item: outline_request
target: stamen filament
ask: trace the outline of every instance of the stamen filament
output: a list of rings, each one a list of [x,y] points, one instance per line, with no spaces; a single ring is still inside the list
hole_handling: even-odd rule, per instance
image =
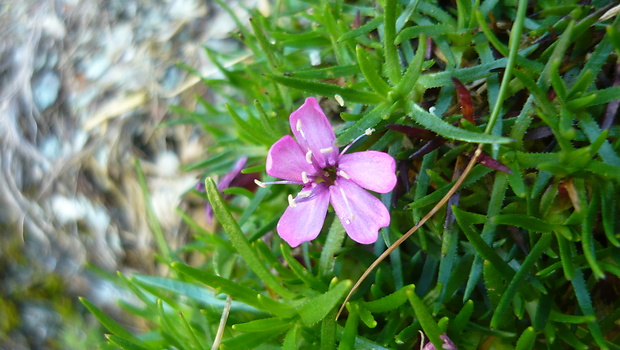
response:
[[[297,185],[303,185],[305,184],[299,181],[291,181],[285,180],[279,181],[263,182],[256,179],[253,181],[260,187],[264,188],[268,187],[266,185],[288,184]]]
[[[354,218],[350,205],[346,196],[343,189],[341,188],[340,187],[340,191],[343,198],[346,206],[348,210],[349,214],[349,216],[344,218],[345,222],[346,225],[351,224],[351,222]]]
[[[363,137],[365,136],[369,136],[376,130],[372,128],[369,128],[365,130],[364,134],[362,134],[357,137],[350,143],[341,151],[340,156],[342,156],[349,148]]]

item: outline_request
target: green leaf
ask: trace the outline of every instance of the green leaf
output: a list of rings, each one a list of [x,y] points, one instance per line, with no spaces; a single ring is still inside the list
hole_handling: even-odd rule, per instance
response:
[[[248,333],[262,332],[281,331],[290,327],[291,327],[291,321],[287,320],[277,317],[268,318],[251,321],[250,322],[234,324],[231,329],[241,332]]]
[[[555,225],[552,224],[545,221],[529,215],[517,214],[501,214],[488,219],[493,221],[493,223],[500,225],[510,225],[520,227],[528,230],[534,232],[545,233],[550,232],[554,229]]]
[[[407,296],[411,305],[412,305],[415,315],[427,336],[436,349],[442,349],[443,342],[439,336],[444,333],[442,331],[434,319],[429,309],[416,294],[414,288],[411,288],[406,291]]]
[[[348,279],[337,283],[334,287],[327,292],[309,300],[298,309],[298,311],[302,321],[305,325],[311,325],[317,323],[327,316],[342,299],[350,288],[352,283]]]
[[[474,310],[474,303],[472,300],[468,300],[463,306],[456,316],[452,320],[449,326],[451,333],[457,334],[461,334],[466,328],[470,320]]]
[[[395,44],[399,44],[404,41],[419,37],[421,35],[425,35],[430,37],[434,37],[442,35],[446,35],[454,32],[454,30],[451,26],[443,24],[436,24],[432,25],[422,25],[409,27],[401,31],[397,36],[395,40]]]
[[[340,95],[346,103],[359,103],[369,105],[373,105],[377,104],[383,100],[381,96],[373,92],[361,91],[358,89],[338,86],[338,85],[324,83],[308,80],[276,75],[266,75],[266,78],[285,86],[303,91],[307,93],[333,98],[336,95]]]
[[[292,256],[289,245],[282,244],[280,247],[283,257],[296,276],[304,282],[307,286],[316,290],[320,292],[325,292],[329,288],[323,282],[318,279],[309,271],[296,259]]]
[[[383,16],[377,16],[368,22],[358,28],[351,30],[347,32],[337,39],[338,42],[340,42],[360,36],[371,32],[379,27],[383,22]]]
[[[422,108],[418,104],[408,101],[406,103],[408,111],[413,120],[425,128],[438,134],[446,138],[474,143],[486,143],[498,144],[514,142],[510,138],[479,133],[469,131],[464,129],[458,128],[435,116]]]
[[[362,303],[363,307],[369,311],[375,313],[385,312],[389,311],[394,310],[406,302],[408,298],[406,292],[414,289],[414,285],[409,285],[403,287],[391,294],[379,299],[372,301]]]
[[[499,304],[495,310],[490,323],[491,327],[498,329],[507,324],[510,319],[509,313],[509,306],[519,289],[523,286],[523,282],[529,274],[534,265],[542,255],[549,247],[553,236],[549,233],[544,233],[532,249],[523,262],[520,268],[511,280],[506,291],[502,296]]]
[[[141,347],[147,347],[146,344],[139,339],[130,332],[120,325],[113,319],[102,311],[88,300],[86,298],[80,297],[79,299],[82,303],[99,321],[106,329],[119,338],[120,338],[126,342],[131,343],[137,345]]]
[[[110,342],[116,345],[124,350],[147,350],[147,348],[137,345],[122,338],[114,335],[112,334],[107,334],[106,337]]]
[[[536,334],[535,330],[531,327],[527,327],[524,331],[519,338],[516,345],[515,350],[529,350],[533,348],[536,340]]]
[[[224,350],[231,349],[229,350],[249,349],[253,349],[274,338],[283,332],[283,330],[279,330],[275,331],[271,331],[259,332],[247,333],[222,341],[220,348]]]
[[[367,129],[373,128],[383,120],[388,118],[396,106],[396,104],[381,103],[369,112],[367,113],[359,120],[354,124],[346,129],[342,134],[338,135],[336,142],[337,145],[345,145],[352,141],[360,135],[364,134]]]
[[[398,1],[396,0],[384,0],[384,35],[382,39],[384,45],[385,65],[388,78],[392,86],[397,85],[401,78],[400,62],[396,45],[394,44],[396,36],[396,8]]]
[[[387,97],[390,91],[390,87],[383,79],[379,74],[380,70],[380,66],[374,65],[372,64],[369,56],[365,49],[358,45],[356,48],[356,52],[358,60],[359,65],[366,81],[375,92],[383,96],[383,97]],[[376,62],[376,59],[372,60]]]
[[[205,182],[206,191],[216,217],[223,227],[232,244],[248,265],[257,276],[262,281],[277,293],[286,298],[294,298],[295,295],[283,287],[271,272],[266,267],[263,262],[259,257],[254,248],[252,248],[247,238],[230,212],[221,196],[213,179],[207,178]]]

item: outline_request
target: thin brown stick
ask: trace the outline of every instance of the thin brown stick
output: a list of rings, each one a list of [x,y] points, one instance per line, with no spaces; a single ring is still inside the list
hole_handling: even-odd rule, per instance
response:
[[[479,144],[475,151],[473,156],[461,175],[446,195],[421,219],[419,223],[414,226],[388,248],[368,267],[357,281],[348,294],[340,308],[336,316],[336,320],[338,319],[350,298],[373,270],[403,242],[407,239],[423,225],[435,214],[442,208],[460,187],[473,168],[482,152],[482,144]]]

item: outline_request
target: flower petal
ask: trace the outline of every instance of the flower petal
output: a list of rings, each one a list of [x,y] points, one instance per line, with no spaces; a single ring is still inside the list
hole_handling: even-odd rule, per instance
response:
[[[298,144],[290,135],[286,135],[272,145],[268,153],[266,163],[266,171],[268,175],[290,181],[303,182],[303,178],[302,174],[304,171],[308,175],[312,175],[316,173],[315,168],[307,162],[304,153]]]
[[[367,244],[375,242],[378,236],[378,230],[382,227],[388,226],[390,222],[390,215],[387,209],[381,201],[355,183],[345,179],[337,179],[333,186],[329,186],[330,192],[330,201],[349,236],[355,241],[363,244]]]
[[[316,238],[320,232],[324,222],[329,202],[329,192],[325,183],[321,183],[312,189],[313,195],[313,199],[296,203],[295,206],[289,206],[285,211],[278,223],[277,228],[278,233],[282,239],[288,243],[291,247],[295,247],[304,242],[312,240]],[[310,186],[305,186],[304,191],[310,190]]]
[[[397,180],[395,173],[395,160],[387,153],[375,151],[365,151],[342,155],[339,161],[338,170],[345,172],[341,176],[346,178],[347,176],[354,182],[360,186],[369,190],[381,193],[387,193],[393,189]]]
[[[323,168],[327,166],[335,164],[338,156],[338,149],[334,146],[335,136],[331,125],[315,99],[311,97],[306,99],[305,103],[298,109],[290,115],[290,125],[297,141],[305,154],[309,149],[312,153],[315,161],[318,162],[318,167]]]

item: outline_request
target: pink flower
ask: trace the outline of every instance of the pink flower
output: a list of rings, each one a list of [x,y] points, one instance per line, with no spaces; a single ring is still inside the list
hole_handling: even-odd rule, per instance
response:
[[[445,343],[441,346],[443,350],[457,350],[457,348],[453,342],[451,340],[446,334],[443,334],[438,337]],[[429,341],[422,349],[423,350],[436,350],[435,346]],[[422,335],[422,343],[424,339],[424,334],[420,334]]]
[[[312,240],[320,234],[330,202],[348,234],[355,242],[366,244],[376,242],[379,228],[389,225],[391,215],[381,201],[364,189],[386,194],[396,185],[395,162],[391,156],[383,152],[367,151],[345,154],[350,145],[340,153],[335,145],[335,135],[329,122],[314,98],[307,98],[304,104],[290,115],[290,123],[295,139],[288,135],[283,137],[272,146],[268,153],[266,164],[266,172],[271,176],[286,180],[270,182],[303,185],[303,189],[294,198],[289,194],[289,205],[277,225],[278,234],[293,248],[304,242]],[[367,130],[369,136],[372,130]],[[257,182],[260,186],[265,183]]]

